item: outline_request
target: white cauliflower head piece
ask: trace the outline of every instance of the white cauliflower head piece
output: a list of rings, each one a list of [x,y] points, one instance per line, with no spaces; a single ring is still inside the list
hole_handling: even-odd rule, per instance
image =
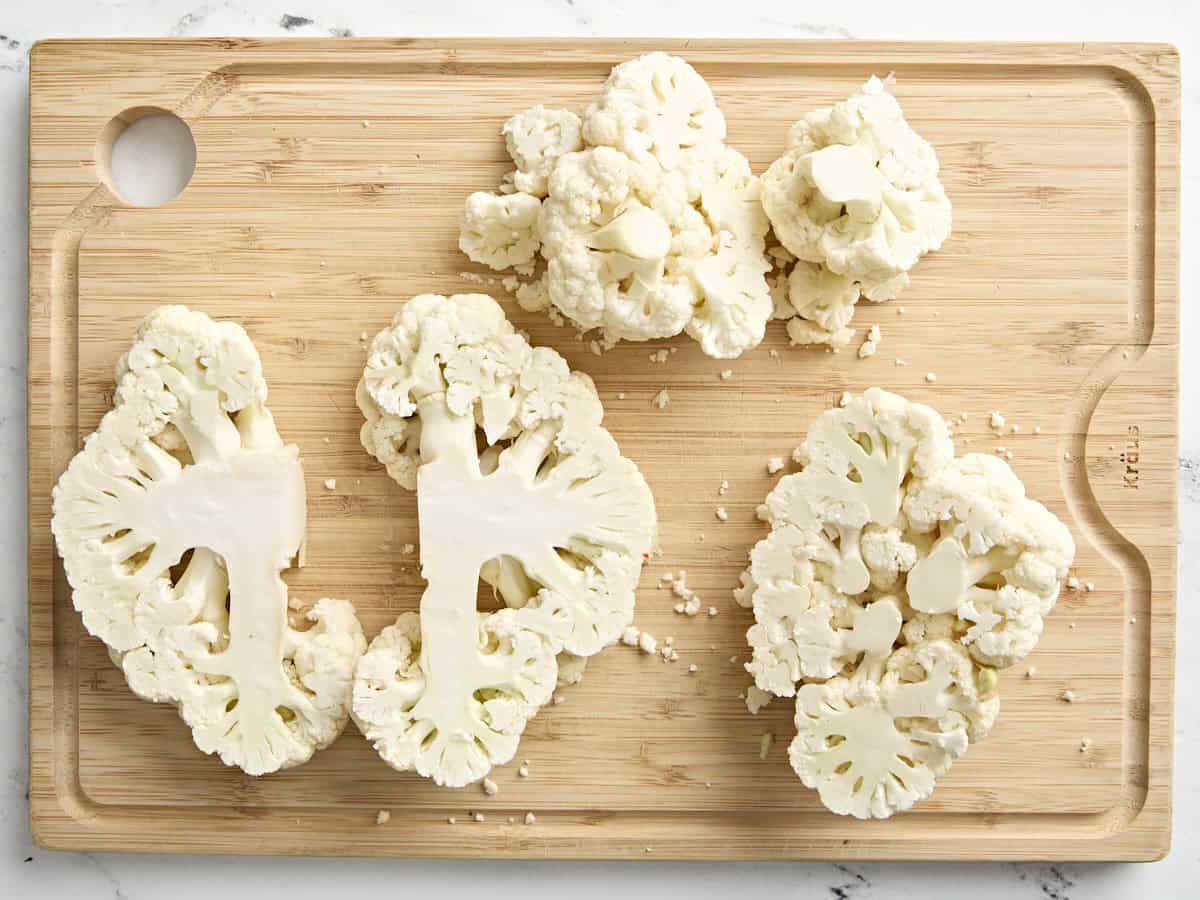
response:
[[[460,249],[471,259],[495,270],[503,270],[511,267],[532,265],[539,246],[537,226],[541,203],[538,197],[525,193],[498,194],[479,191],[468,195],[460,219]]]
[[[906,587],[910,605],[923,614],[955,614],[961,623],[962,639],[976,659],[985,665],[1007,668],[1031,652],[1043,630],[1043,618],[1051,611],[1075,553],[1074,542],[1067,527],[1040,503],[1026,497],[1023,485],[1005,461],[988,454],[968,454],[913,484],[905,501],[905,511],[914,529],[936,537],[931,549],[907,574]]]
[[[287,617],[287,589],[279,574],[298,553],[305,531],[305,488],[296,446],[283,444],[265,405],[267,391],[257,352],[242,328],[175,305],[158,309],[141,324],[131,349],[118,364],[115,403],[54,488],[52,528],[86,629],[106,643],[135,693],[147,699],[176,704],[199,748],[255,776],[302,763],[337,737],[348,719],[352,671],[366,644],[352,606],[344,601],[323,599],[310,610],[305,631],[290,627]]]
[[[513,184],[516,190],[540,198],[546,197],[548,178],[558,160],[562,155],[583,149],[580,118],[570,110],[552,109],[539,104],[508,119],[502,128],[507,150],[517,168],[513,175]]]
[[[897,651],[888,661],[883,679],[838,676],[823,683],[806,683],[798,692],[795,722],[798,731],[789,748],[789,759],[803,784],[817,790],[824,805],[835,813],[862,818],[886,818],[931,795],[936,781],[967,748],[970,741],[984,736],[998,714],[999,697],[980,697],[971,662],[962,648],[948,641],[936,641]]]
[[[682,59],[655,52],[615,67],[599,100],[588,108],[582,126],[573,113],[537,106],[510,119],[502,129],[517,169],[501,186],[504,196],[477,192],[469,197],[461,224],[460,245],[472,258],[497,268],[507,265],[531,266],[535,250],[547,261],[543,275],[517,290],[518,304],[530,311],[545,310],[556,323],[564,316],[582,332],[597,329],[604,344],[671,337],[685,330],[716,358],[734,358],[760,343],[774,306],[765,275],[771,268],[764,251],[769,223],[761,205],[760,184],[744,156],[724,144],[725,124],[707,83]],[[538,223],[532,241],[525,230],[533,217]]]
[[[753,608],[755,623],[746,634],[753,656],[746,666],[759,690],[797,698],[797,736],[790,756],[799,776],[836,813],[885,817],[929,795],[937,778],[971,743],[988,735],[998,711],[996,668],[1010,665],[1034,647],[1075,549],[1067,528],[1040,504],[1027,498],[1022,484],[1003,461],[991,456],[955,456],[944,421],[931,409],[874,388],[820,415],[812,426],[797,458],[805,469],[780,480],[760,511],[772,532],[753,548],[736,597]]]
[[[404,466],[402,484],[417,487],[423,576],[428,581],[419,616],[398,623],[390,637],[373,642],[355,685],[354,717],[388,763],[456,788],[482,777],[493,766],[510,760],[526,722],[549,697],[556,683],[556,654],[589,657],[614,641],[632,619],[636,582],[657,534],[654,506],[647,484],[601,424],[602,409],[590,378],[573,372],[554,350],[531,347],[512,327],[494,300],[482,295],[420,296],[411,299],[373,341],[358,396],[373,432],[362,441],[369,451],[379,444],[373,433],[386,421],[391,434],[420,423],[412,480]],[[508,608],[492,614],[475,610],[479,579],[489,583]]]
[[[600,98],[586,109],[583,124],[584,137],[591,146],[613,146],[639,162],[651,162],[665,169],[676,168],[683,153],[690,148],[725,141],[726,123],[707,82],[683,59],[660,52],[652,52],[614,67],[602,90]]]
[[[908,282],[908,273],[923,255],[940,247],[951,230],[951,205],[940,182],[936,152],[905,120],[900,106],[883,81],[873,76],[855,96],[833,106],[810,113],[792,127],[787,151],[769,167],[762,181],[763,206],[781,243],[801,261],[821,267],[831,275],[829,282],[806,275],[794,287],[789,298],[798,316],[807,320],[810,307],[829,308],[832,296],[851,313],[860,293],[873,301],[891,300]],[[834,292],[833,279],[843,286]]]

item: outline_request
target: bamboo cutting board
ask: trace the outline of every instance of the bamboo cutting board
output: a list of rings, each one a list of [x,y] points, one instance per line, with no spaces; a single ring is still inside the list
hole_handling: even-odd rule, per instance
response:
[[[1169,847],[1175,587],[1179,59],[1169,46],[420,39],[284,41],[55,41],[36,45],[31,62],[30,510],[31,816],[36,840],[53,848],[419,856],[1148,860]],[[417,542],[416,503],[360,450],[353,389],[365,358],[359,333],[374,334],[411,294],[483,290],[504,302],[516,324],[596,379],[614,436],[645,473],[657,497],[664,555],[646,568],[638,598],[638,624],[660,637],[673,634],[682,659],[673,665],[618,645],[593,660],[582,682],[532,720],[514,763],[494,772],[500,794],[444,790],[387,768],[353,729],[304,767],[255,780],[198,753],[173,709],[136,700],[98,642],[83,633],[48,532],[50,486],[109,404],[113,367],[138,321],[159,303],[183,303],[243,323],[260,349],[281,433],[300,445],[309,483],[308,566],[288,575],[294,597],[353,599],[370,636],[418,601],[423,582],[400,546]],[[712,84],[736,145],[760,172],[781,151],[788,125],[806,111],[845,97],[870,74],[894,71],[907,117],[938,150],[956,221],[945,247],[922,262],[899,303],[861,305],[855,325],[881,324],[884,343],[873,359],[791,347],[777,322],[760,348],[731,363],[704,358],[690,339],[621,345],[598,359],[568,331],[520,311],[498,284],[474,284],[459,273],[484,274],[456,250],[456,215],[467,192],[493,189],[508,166],[498,128],[507,116],[537,101],[581,109],[615,63],[654,48],[684,54]],[[750,546],[764,533],[753,512],[771,486],[766,458],[789,455],[813,417],[840,394],[878,384],[967,419],[959,452],[1007,446],[1031,493],[1069,523],[1079,547],[1075,573],[1096,590],[1064,593],[1032,658],[1001,677],[1002,714],[993,735],[957,762],[930,800],[889,821],[859,822],[827,814],[786,765],[791,705],[779,700],[754,718],[743,707],[746,612],[729,598]],[[176,111],[191,127],[199,153],[194,178],[179,198],[159,208],[126,207],[97,177],[104,128],[115,116],[146,105]],[[683,619],[657,584],[661,572],[681,569],[718,616]],[[997,438],[986,425],[996,408],[1022,431]],[[646,356],[666,346],[679,350],[660,366]],[[764,760],[758,754],[764,732],[780,739]],[[664,387],[673,400],[660,412],[649,401]]]

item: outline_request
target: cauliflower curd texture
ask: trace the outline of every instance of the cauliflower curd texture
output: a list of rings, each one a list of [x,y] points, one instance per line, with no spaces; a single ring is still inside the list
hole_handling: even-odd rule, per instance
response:
[[[704,79],[683,59],[655,52],[614,67],[597,100],[580,116],[540,105],[512,117],[502,128],[516,170],[502,180],[501,194],[475,193],[468,198],[461,219],[460,246],[472,259],[496,269],[529,265],[538,249],[546,264],[544,274],[517,292],[522,307],[568,318],[581,331],[598,330],[605,344],[669,337],[685,331],[699,342],[704,353],[717,358],[735,358],[760,343],[774,307],[765,274],[771,269],[764,252],[768,222],[760,201],[760,184],[744,156],[725,144],[726,123]]]
[[[755,622],[746,635],[754,655],[746,667],[760,690],[796,699],[796,736],[788,750],[793,769],[831,811],[863,818],[885,818],[931,795],[935,782],[972,743],[987,736],[997,716],[996,669],[1013,665],[1033,650],[1075,554],[1068,528],[1041,504],[1026,497],[1023,484],[1001,458],[977,453],[956,457],[945,423],[934,410],[874,387],[817,417],[796,457],[807,461],[802,472],[781,478],[762,509],[772,532],[754,547],[735,599],[753,608]]]
[[[279,574],[300,551],[305,531],[305,484],[296,446],[283,444],[265,403],[267,391],[258,354],[242,327],[176,305],[154,311],[139,328],[132,347],[118,364],[115,402],[54,487],[52,528],[84,627],[106,644],[134,693],[148,700],[175,703],[199,748],[254,776],[302,763],[339,736],[348,719],[353,669],[367,644],[352,606],[344,600],[320,599],[307,614],[309,628],[299,631],[288,623],[288,591]]]
[[[938,161],[933,147],[909,126],[895,97],[890,94],[885,82],[874,76],[854,96],[831,107],[812,112],[791,127],[786,152],[769,167],[762,179],[762,203],[777,239],[798,260],[780,289],[775,317],[786,319],[791,342],[845,345],[853,333],[848,327],[860,296],[876,302],[892,299],[909,283],[908,273],[923,255],[940,247],[951,231],[951,206],[940,181]]]
[[[405,613],[371,643],[356,672],[353,702],[354,721],[388,764],[455,788],[470,784],[513,757],[526,722],[549,700],[557,684],[579,681],[584,660],[614,642],[632,620],[637,577],[657,535],[654,502],[646,482],[600,423],[604,412],[590,378],[570,370],[557,351],[529,345],[490,297],[477,295],[414,296],[373,340],[357,398],[364,417],[362,444],[402,486],[418,491],[421,569],[427,584],[418,613]],[[481,578],[505,605],[496,612],[478,612],[475,598]]]

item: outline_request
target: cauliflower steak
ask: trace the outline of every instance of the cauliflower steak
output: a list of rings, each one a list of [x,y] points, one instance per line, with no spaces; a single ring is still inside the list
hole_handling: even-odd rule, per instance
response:
[[[242,328],[175,305],[158,309],[141,324],[131,349],[118,363],[115,402],[54,488],[52,529],[86,629],[105,643],[135,693],[148,700],[175,703],[200,749],[255,776],[304,762],[339,736],[348,719],[352,673],[366,642],[352,606],[344,600],[320,599],[306,615],[311,627],[300,631],[288,625],[288,590],[279,574],[300,551],[305,531],[305,483],[296,446],[283,444],[265,403],[267,391],[257,351]]]
[[[498,304],[485,295],[419,296],[408,301],[372,343],[357,399],[366,419],[361,442],[403,486],[418,491],[421,569],[427,583],[418,614],[407,613],[372,643],[357,670],[352,715],[387,763],[456,788],[477,780],[513,757],[525,724],[550,697],[559,679],[557,658],[561,653],[567,681],[579,679],[582,660],[613,643],[632,619],[637,579],[657,534],[653,499],[644,479],[600,424],[603,410],[589,377],[571,371],[556,351],[532,346],[512,328]],[[505,608],[490,613],[476,611],[479,579],[490,585]]]
[[[1013,665],[1033,649],[1075,555],[1068,528],[1040,503],[1026,497],[1023,484],[1002,459],[977,453],[956,457],[945,423],[935,411],[874,387],[817,417],[797,455],[805,469],[781,479],[760,510],[772,531],[754,547],[735,599],[753,608],[755,623],[746,634],[753,656],[746,666],[759,690],[796,699],[796,736],[788,752],[795,772],[832,812],[883,819],[931,795],[935,782],[972,743],[988,735],[999,711],[995,670]]]

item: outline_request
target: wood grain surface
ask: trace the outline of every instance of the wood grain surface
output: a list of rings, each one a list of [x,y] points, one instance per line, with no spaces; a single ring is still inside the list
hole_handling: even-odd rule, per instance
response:
[[[573,40],[45,41],[32,50],[30,181],[30,645],[31,813],[36,840],[52,848],[422,856],[914,859],[1156,859],[1169,847],[1176,538],[1179,60],[1169,46]],[[365,359],[359,333],[374,334],[412,294],[482,290],[497,296],[518,326],[596,379],[614,437],[644,471],[656,495],[664,555],[643,572],[637,622],[660,638],[673,634],[682,659],[673,665],[618,645],[591,662],[583,682],[532,721],[513,764],[494,772],[500,794],[445,790],[387,768],[353,728],[306,766],[254,780],[197,752],[174,709],[139,701],[75,614],[49,532],[49,488],[110,402],[113,367],[138,321],[159,303],[182,303],[244,324],[260,350],[280,431],[300,446],[309,483],[308,566],[288,576],[295,597],[341,596],[355,602],[369,636],[417,603],[423,582],[400,546],[417,542],[415,497],[396,486],[360,448],[353,389]],[[466,192],[494,188],[509,166],[498,131],[505,117],[537,101],[581,109],[614,63],[655,48],[684,54],[710,82],[729,122],[730,139],[760,172],[782,149],[788,125],[808,110],[844,98],[870,74],[896,71],[896,91],[913,126],[937,147],[956,222],[945,247],[922,262],[899,302],[861,305],[855,325],[880,324],[884,340],[875,358],[789,347],[781,323],[772,324],[762,347],[731,363],[705,358],[689,338],[620,346],[598,358],[568,330],[522,312],[498,284],[473,284],[460,273],[487,275],[456,250],[456,216]],[[1079,547],[1075,572],[1096,590],[1064,593],[1029,664],[1002,674],[1000,722],[913,812],[879,823],[829,815],[787,767],[791,704],[780,700],[752,718],[742,702],[748,613],[730,600],[749,547],[764,533],[753,512],[773,483],[764,463],[793,449],[813,417],[841,393],[880,385],[969,420],[959,431],[959,452],[1007,446],[1031,493],[1069,523]],[[176,110],[191,126],[199,152],[195,176],[180,198],[154,209],[127,207],[97,177],[98,140],[111,118],[144,105]],[[682,567],[716,617],[678,617],[657,576]],[[986,424],[996,408],[1022,431],[997,438]],[[780,739],[765,760],[757,752],[765,731]],[[660,347],[678,348],[665,365],[647,360]],[[649,402],[664,387],[673,399],[661,412]]]

